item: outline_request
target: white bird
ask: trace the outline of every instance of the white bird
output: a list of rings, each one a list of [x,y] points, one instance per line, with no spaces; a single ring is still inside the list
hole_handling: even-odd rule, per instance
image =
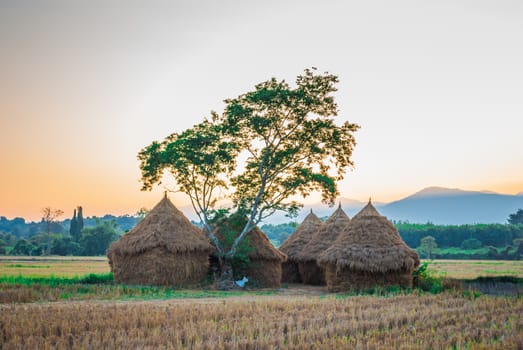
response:
[[[244,288],[246,282],[248,282],[248,279],[245,275],[241,280],[235,281],[236,285],[237,285],[241,288]]]

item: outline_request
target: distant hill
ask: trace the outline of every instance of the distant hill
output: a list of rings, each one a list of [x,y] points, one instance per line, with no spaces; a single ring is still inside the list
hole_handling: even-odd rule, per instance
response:
[[[407,221],[411,223],[425,223],[430,222],[435,224],[450,225],[485,223],[507,223],[508,216],[523,207],[523,192],[517,195],[504,195],[489,191],[467,191],[459,189],[436,187],[429,187],[400,200],[389,203],[372,202],[382,214],[395,221]],[[300,223],[311,209],[320,217],[329,216],[335,209],[319,203],[305,206],[296,220]],[[341,198],[342,207],[351,218],[367,203],[346,198]],[[276,214],[268,219],[269,223],[277,224],[289,221],[284,215]]]
[[[367,204],[367,202],[346,198],[342,197],[337,201],[333,207],[320,203],[310,204],[304,205],[297,218],[292,220],[294,220],[300,223],[311,210],[320,218],[330,216],[336,209],[340,202],[343,209],[351,218]],[[277,212],[267,220],[267,223],[276,224],[284,223],[291,220],[283,214]],[[373,202],[374,205],[378,207],[385,205],[385,203],[379,202]]]
[[[435,224],[463,224],[486,223],[506,223],[509,214],[516,212],[519,208],[523,208],[523,195],[509,195],[499,194],[487,191],[468,191],[438,187],[429,187],[403,199],[386,204],[379,209],[383,214],[394,220],[408,221],[412,223],[425,223],[430,221]]]

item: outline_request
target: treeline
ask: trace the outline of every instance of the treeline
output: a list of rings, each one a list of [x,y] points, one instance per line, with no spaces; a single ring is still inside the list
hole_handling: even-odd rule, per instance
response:
[[[505,247],[513,244],[514,239],[523,238],[523,224],[514,225],[508,224],[486,224],[464,225],[446,225],[422,224],[396,223],[395,226],[398,230],[403,240],[411,247],[418,247],[422,238],[429,236],[434,237],[439,248],[457,247],[461,247],[464,241],[471,239],[479,240],[482,246]]]
[[[445,225],[397,223],[395,225],[404,241],[411,247],[416,249],[422,258],[449,259],[483,259],[506,260],[518,260],[523,259],[523,224],[487,224],[465,225]]]
[[[278,247],[294,232],[298,225],[297,221],[285,223],[276,225],[270,224],[265,224],[261,226],[261,230],[265,233],[271,242],[277,247]]]
[[[82,225],[77,221],[81,216],[77,217],[75,212],[74,218],[58,222],[27,222],[22,218],[17,218],[10,220],[0,216],[0,254],[37,256],[42,255],[82,255],[86,256],[105,255],[106,250],[111,243],[116,240],[124,233],[136,225],[140,217],[106,215],[100,218],[96,217],[81,218]]]
[[[75,255],[88,256],[105,255],[106,250],[111,243],[119,238],[120,234],[115,221],[99,221],[96,225],[82,228],[77,239],[67,233],[53,233],[49,234],[41,232],[30,237],[22,238],[16,238],[13,234],[0,232],[0,254],[37,256],[49,254],[52,255],[71,256]],[[50,243],[50,251],[48,249]]]
[[[23,218],[18,217],[10,220],[4,216],[0,216],[0,233],[11,234],[16,238],[28,238],[47,230],[46,224],[44,221],[36,222],[28,222]],[[83,224],[85,227],[92,226],[96,226],[99,222],[110,221],[116,221],[117,229],[120,233],[126,232],[134,227],[141,219],[141,217],[128,215],[116,216],[108,214],[101,217],[94,216],[83,218]],[[50,223],[50,230],[54,233],[64,234],[70,230],[72,218]]]
[[[435,248],[430,254],[432,258],[445,259],[523,259],[523,224],[490,224],[456,225],[413,224],[400,222],[396,222],[395,226],[398,230],[402,238],[411,248],[416,249],[423,258],[430,257],[422,246],[421,242],[424,237],[434,237]],[[265,224],[261,228],[275,246],[279,247],[294,231],[298,225],[295,221],[277,225]]]

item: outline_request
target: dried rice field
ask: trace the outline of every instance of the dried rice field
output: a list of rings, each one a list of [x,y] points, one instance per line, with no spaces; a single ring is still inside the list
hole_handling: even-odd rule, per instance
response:
[[[18,305],[14,304],[0,304],[0,349],[34,349],[38,348],[79,349],[119,348],[162,349],[400,349],[523,349],[523,298],[503,298],[483,296],[476,298],[444,293],[437,295],[410,295],[385,298],[363,296],[343,298],[329,297],[272,297],[141,302],[80,302]]]
[[[59,277],[69,277],[85,275],[91,273],[106,273],[111,272],[106,257],[42,257],[20,256],[0,256],[0,275],[13,276],[21,275],[25,276],[46,277],[53,275]]]
[[[523,349],[523,297],[495,297],[455,291],[435,295],[414,293],[385,297],[326,294],[323,287],[309,287],[290,286],[267,295],[245,294],[238,296],[157,300],[37,302],[0,304],[0,349],[44,349],[48,348],[69,349],[128,348],[151,349],[392,349]],[[0,257],[0,275],[49,276],[69,276],[109,272],[106,258],[67,257],[62,258]],[[431,264],[432,269],[445,272],[447,277],[472,278],[484,275],[509,275],[523,277],[523,261],[436,261]]]
[[[473,279],[482,276],[510,276],[523,278],[523,260],[449,260],[435,260],[430,263],[429,268],[432,271],[450,278],[463,279]]]
[[[106,273],[110,271],[106,257],[30,257],[0,256],[0,275],[15,276],[20,274],[24,276],[48,276],[52,275],[69,277],[91,273]],[[429,270],[436,272],[450,278],[460,278],[472,279],[481,276],[511,276],[523,278],[523,261],[470,260],[433,260],[429,266]]]

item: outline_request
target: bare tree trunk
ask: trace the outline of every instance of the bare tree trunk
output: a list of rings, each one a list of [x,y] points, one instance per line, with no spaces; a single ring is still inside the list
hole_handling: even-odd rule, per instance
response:
[[[218,281],[218,289],[223,290],[230,290],[238,288],[234,280],[233,269],[231,263],[225,259],[220,258],[220,272],[221,274]]]

